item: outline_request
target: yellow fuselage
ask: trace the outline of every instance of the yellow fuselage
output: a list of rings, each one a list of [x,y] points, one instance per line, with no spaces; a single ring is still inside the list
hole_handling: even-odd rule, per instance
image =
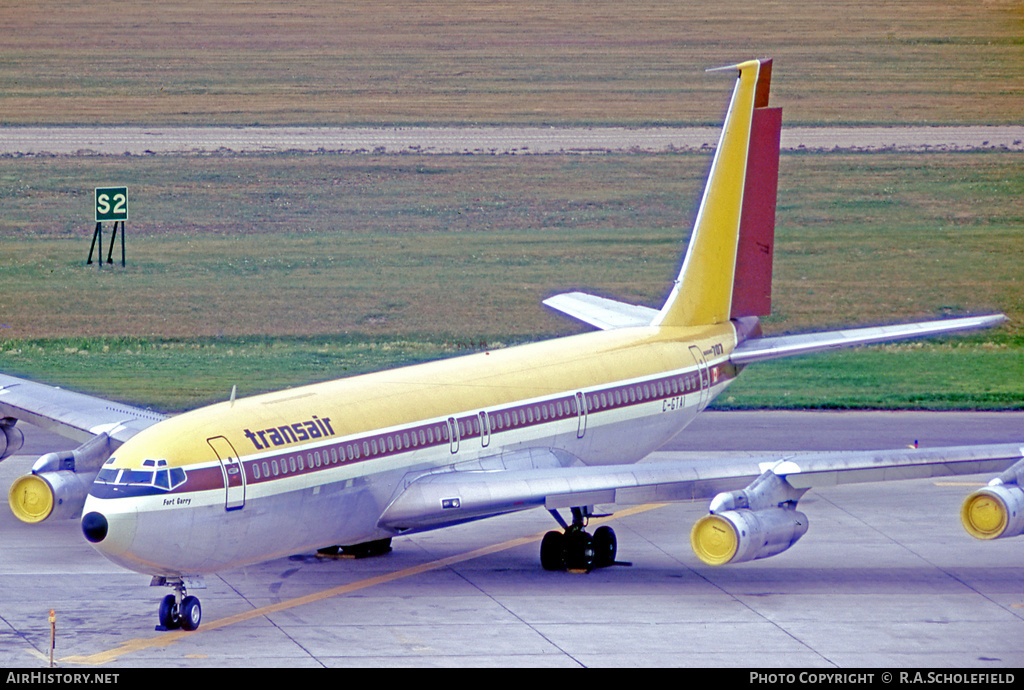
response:
[[[411,477],[532,448],[558,450],[565,463],[598,464],[636,462],[679,432],[737,373],[727,360],[737,341],[732,324],[702,327],[645,327],[596,332],[337,380],[208,406],[161,422],[129,439],[106,464],[83,512],[102,511],[110,524],[107,537],[96,546],[112,560],[137,571],[165,575],[196,574],[334,544],[355,543],[385,536],[376,525],[380,514]]]

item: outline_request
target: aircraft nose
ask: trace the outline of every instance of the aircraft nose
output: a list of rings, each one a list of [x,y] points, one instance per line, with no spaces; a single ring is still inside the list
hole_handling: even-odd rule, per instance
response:
[[[107,558],[119,564],[123,564],[125,558],[131,555],[137,529],[137,514],[133,506],[123,506],[124,501],[112,500],[100,500],[90,495],[86,500],[81,521],[81,526],[84,537],[98,551]]]
[[[82,519],[82,528],[85,538],[90,542],[95,544],[101,542],[106,538],[109,526],[106,518],[103,514],[94,511],[86,514]]]

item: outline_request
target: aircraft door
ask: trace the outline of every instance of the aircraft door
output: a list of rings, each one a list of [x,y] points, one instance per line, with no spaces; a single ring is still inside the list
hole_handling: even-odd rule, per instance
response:
[[[214,451],[220,461],[225,484],[225,507],[226,511],[238,510],[244,507],[245,497],[245,482],[244,469],[231,443],[223,436],[208,438],[208,443]]]
[[[481,411],[478,416],[481,429],[481,442],[483,447],[488,447],[490,440],[490,431],[491,433],[489,415],[487,411]]]
[[[447,422],[449,431],[450,449],[452,454],[456,454],[458,452],[460,440],[460,436],[459,425],[455,418],[448,418]]]
[[[587,404],[584,393],[578,391],[575,395],[578,418],[578,425],[577,438],[582,439],[584,436],[586,431],[587,415]]]
[[[698,367],[700,383],[698,411],[702,411],[708,403],[710,395],[710,375],[707,362],[701,349],[696,346],[690,346],[690,351]]]

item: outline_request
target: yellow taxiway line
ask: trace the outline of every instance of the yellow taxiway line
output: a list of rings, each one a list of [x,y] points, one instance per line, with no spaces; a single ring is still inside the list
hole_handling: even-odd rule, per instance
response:
[[[165,647],[187,637],[226,627],[259,617],[279,612],[442,568],[541,540],[544,532],[518,538],[366,579],[262,607],[210,622],[204,622],[199,630],[190,632],[181,630],[166,633],[154,638],[136,638],[112,649],[86,656],[71,656],[60,659],[60,663],[91,665],[100,665],[114,661],[125,655],[151,648]],[[667,504],[646,504],[617,512],[613,517],[591,520],[592,525],[644,512],[662,507]]]

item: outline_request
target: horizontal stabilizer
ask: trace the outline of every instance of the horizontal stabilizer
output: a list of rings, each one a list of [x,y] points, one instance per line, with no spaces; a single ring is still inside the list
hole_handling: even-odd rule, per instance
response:
[[[602,330],[649,325],[658,314],[657,310],[647,307],[625,303],[580,292],[570,292],[556,295],[542,302],[548,306],[595,327]]]
[[[752,339],[739,344],[730,356],[733,364],[743,364],[862,345],[992,327],[1008,319],[1002,314],[894,325]]]

